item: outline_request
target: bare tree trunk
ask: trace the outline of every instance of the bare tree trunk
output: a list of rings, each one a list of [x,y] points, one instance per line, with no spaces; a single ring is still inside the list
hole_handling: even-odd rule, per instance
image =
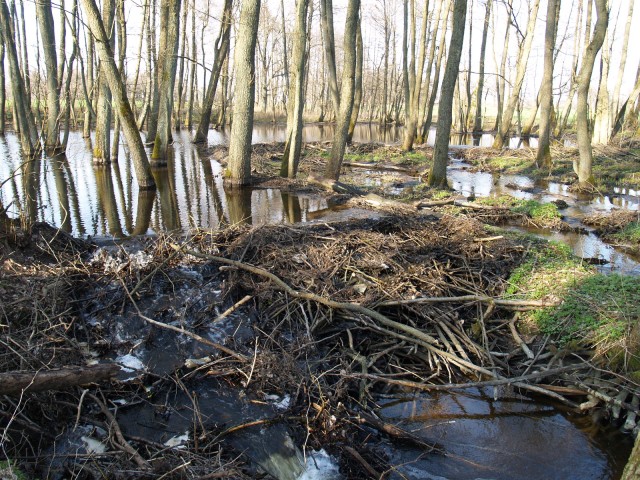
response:
[[[324,176],[329,179],[338,180],[345,151],[349,124],[353,107],[355,83],[357,26],[360,14],[360,0],[348,0],[344,34],[344,63],[340,95],[338,118],[330,157],[324,171]]]
[[[35,156],[40,150],[36,126],[30,111],[24,80],[20,72],[20,67],[14,39],[15,34],[6,0],[0,0],[0,33],[3,38],[9,65],[10,80],[11,84],[14,108],[14,114],[19,126],[21,147],[25,155],[30,156]]]
[[[71,95],[71,85],[73,69],[75,60],[78,55],[79,49],[77,42],[78,18],[78,9],[77,0],[73,0],[73,4],[71,12],[71,30],[72,38],[74,39],[72,52],[69,59],[68,72],[65,84],[65,107],[64,122],[65,126],[62,141],[62,148],[66,150],[66,147],[68,142],[70,127],[70,117],[73,110],[73,99]]]
[[[506,95],[506,70],[507,56],[509,48],[511,23],[510,19],[508,18],[506,27],[504,43],[500,66],[500,74],[496,77],[497,99],[497,110],[495,126],[494,127],[496,131],[500,131],[502,124],[502,120]]]
[[[45,137],[45,147],[49,149],[54,149],[60,146],[59,131],[60,103],[59,98],[58,69],[55,39],[54,22],[52,13],[50,0],[39,0],[36,4],[36,16],[42,41],[47,77],[47,117]]]
[[[4,62],[5,52],[4,42],[0,40],[0,136],[5,136],[6,109],[5,70],[4,66]]]
[[[620,103],[620,91],[627,61],[629,40],[632,20],[633,16],[635,1],[629,1],[628,14],[622,46],[621,56],[618,70],[617,79],[613,92],[612,99],[613,113],[618,112]]]
[[[363,95],[363,45],[361,25],[361,21],[359,19],[357,28],[356,53],[355,89],[354,96],[354,102],[348,130],[347,141],[349,144],[352,142],[353,136],[358,119],[361,107]]]
[[[496,134],[492,148],[500,149],[503,147],[512,125],[513,116],[519,100],[521,90],[526,72],[527,65],[531,49],[538,12],[540,4],[540,0],[534,0],[533,6],[530,14],[525,37],[520,47],[516,64],[517,65],[516,76],[513,89],[511,93],[507,107],[503,115],[501,127]]]
[[[415,32],[413,28],[415,20],[415,12],[412,12],[411,55],[412,56],[409,68],[409,85],[410,91],[409,96],[406,100],[409,106],[402,150],[407,151],[412,150],[417,133],[417,128],[420,103],[420,98],[422,87],[422,80],[426,55],[427,31],[428,11],[429,1],[427,0],[424,8],[422,21],[420,46],[418,56],[418,65],[416,69],[415,48]]]
[[[302,144],[304,97],[307,43],[307,29],[311,27],[307,23],[308,0],[296,0],[296,22],[293,37],[293,46],[291,68],[290,73],[291,79],[287,110],[287,142],[281,164],[280,175],[284,177],[295,178],[297,172]]]
[[[111,93],[106,76],[104,64],[104,59],[100,57],[100,65],[98,77],[98,89],[97,111],[95,138],[95,144],[93,150],[93,157],[94,163],[101,164],[110,162],[110,136],[112,115],[111,102]],[[114,25],[115,13],[115,0],[104,0],[102,10],[103,25],[108,36],[109,47],[108,51],[113,55],[115,39]],[[92,32],[95,38],[98,38],[93,30]],[[100,49],[101,45],[96,45],[96,49]]]
[[[233,4],[232,0],[225,0],[223,11],[222,20],[219,33],[216,42],[214,62],[205,98],[203,102],[198,129],[193,140],[194,143],[201,143],[207,141],[208,132],[211,121],[211,115],[216,92],[223,65],[228,55],[230,40],[230,34],[232,23],[232,10]]]
[[[544,68],[542,83],[540,91],[540,102],[541,106],[539,143],[536,160],[537,167],[551,168],[552,163],[550,148],[550,132],[552,127],[551,120],[553,104],[553,88],[554,50],[556,38],[556,32],[557,16],[561,0],[549,0],[547,7],[545,37]]]
[[[434,148],[433,165],[429,175],[428,182],[431,187],[447,188],[446,169],[448,161],[448,150],[452,119],[452,106],[456,80],[458,75],[460,60],[464,39],[466,20],[467,0],[455,0],[453,18],[452,33],[446,67],[442,85],[442,90],[439,104],[438,123]]]
[[[427,142],[432,120],[435,103],[439,88],[441,67],[446,49],[445,41],[450,10],[451,1],[447,0],[446,6],[441,12],[441,24],[438,57],[436,61],[436,66],[434,74],[434,78],[429,97],[428,105],[426,107],[426,111],[425,118],[422,125],[422,137],[423,143]]]
[[[283,53],[284,57],[283,61],[285,80],[285,87],[287,92],[291,91],[290,90],[290,81],[289,64],[288,60],[289,58],[289,54],[287,42],[287,36],[285,20],[284,4],[284,0],[281,0],[280,10],[281,10],[282,39],[283,43]]]
[[[383,95],[380,122],[381,124],[385,124],[389,121],[388,114],[388,98],[389,56],[391,36],[389,15],[387,9],[387,0],[383,0],[383,12],[384,20],[383,18],[384,40],[384,64]]]
[[[251,146],[253,123],[255,92],[255,53],[260,10],[260,0],[243,0],[241,8],[240,21],[235,49],[234,63],[236,76],[233,103],[233,120],[230,140],[228,165],[225,177],[225,184],[242,186],[249,183],[251,174]]]
[[[576,111],[576,123],[578,146],[580,156],[577,168],[579,186],[588,188],[593,184],[592,167],[592,157],[591,134],[589,127],[588,110],[588,96],[595,59],[603,44],[608,25],[608,15],[607,0],[594,0],[596,5],[597,19],[592,38],[584,54],[578,78],[578,97]]]
[[[150,9],[149,4],[149,0],[145,0],[143,10],[143,15],[140,35],[138,44],[136,65],[133,85],[132,98],[132,108],[135,115],[138,111],[137,100],[137,95],[139,78],[142,55],[142,47],[145,34],[147,27],[147,23],[149,20],[149,13]]]
[[[622,105],[616,116],[611,135],[612,140],[622,129],[624,125],[627,112],[632,110],[635,103],[640,95],[640,65],[639,67],[635,85],[633,91]]]
[[[124,7],[124,0],[116,0],[116,22],[117,34],[118,56],[118,67],[121,77],[121,79],[126,89],[126,81],[125,62],[127,45],[126,36],[126,23]],[[119,115],[115,115],[111,151],[111,160],[117,163],[119,156],[120,134],[121,127]]]
[[[160,52],[158,64],[163,66],[159,73],[160,91],[157,129],[152,156],[153,161],[166,162],[167,149],[172,140],[171,127],[175,82],[177,66],[177,58],[179,39],[179,31],[181,0],[161,0],[161,18],[160,27],[161,31],[166,31],[165,44],[163,48],[161,35]]]
[[[138,183],[141,189],[156,188],[141,138],[136,125],[135,121],[120,74],[114,61],[110,43],[97,7],[94,0],[82,0],[87,24],[96,40],[96,44],[105,78],[113,94],[115,106],[122,123],[123,132],[129,148]]]
[[[94,98],[97,98],[96,85],[97,81],[95,80],[94,69],[95,58],[94,57],[94,41],[92,35],[88,35],[87,42],[87,72],[88,94],[85,99],[86,105],[83,124],[83,138],[90,138],[92,118],[95,111],[92,104]]]
[[[188,103],[189,105],[187,117],[187,124],[189,128],[193,128],[193,107],[195,94],[196,66],[194,62],[191,66],[189,85],[189,98]],[[194,61],[197,61],[196,35],[195,22],[195,0],[192,0],[192,13],[191,17],[192,23],[191,27],[192,31],[191,42],[191,52]]]
[[[176,100],[177,102],[177,108],[174,109],[174,124],[177,131],[181,130],[182,126],[182,117],[183,102],[185,67],[185,58],[187,55],[187,21],[189,9],[189,4],[187,1],[184,5],[182,13],[182,19],[180,48],[179,67],[177,79],[178,84]]]
[[[596,102],[594,123],[592,137],[592,142],[598,144],[607,144],[611,133],[610,100],[608,86],[608,80],[610,68],[611,52],[611,39],[609,34],[607,33],[604,41],[600,59],[600,74],[598,92]]]
[[[338,88],[336,62],[335,45],[333,22],[333,9],[332,0],[320,0],[321,8],[321,24],[323,39],[325,60],[328,72],[328,77],[331,97],[334,109],[334,114],[337,120],[340,104],[340,93]]]
[[[483,121],[482,102],[484,89],[485,63],[486,49],[488,32],[492,6],[493,0],[487,0],[486,3],[482,37],[479,64],[479,76],[476,97],[476,110],[473,131],[475,133],[481,133],[483,129]]]

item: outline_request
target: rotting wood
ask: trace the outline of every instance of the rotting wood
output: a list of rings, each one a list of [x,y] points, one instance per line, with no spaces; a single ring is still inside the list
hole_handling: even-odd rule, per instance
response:
[[[31,392],[62,389],[97,382],[111,378],[120,371],[120,367],[115,364],[100,364],[93,366],[85,366],[73,367],[51,370],[42,370],[34,372],[18,372],[0,373],[0,395],[13,395],[20,394],[24,392]]]

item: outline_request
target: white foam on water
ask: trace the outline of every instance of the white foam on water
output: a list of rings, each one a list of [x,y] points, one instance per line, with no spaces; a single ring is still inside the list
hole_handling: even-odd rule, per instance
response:
[[[323,449],[316,451],[307,452],[305,470],[297,480],[338,480],[342,479],[337,462]]]

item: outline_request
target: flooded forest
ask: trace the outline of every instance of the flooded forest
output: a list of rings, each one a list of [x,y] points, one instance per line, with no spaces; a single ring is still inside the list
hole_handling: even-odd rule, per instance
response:
[[[634,0],[0,0],[0,479],[261,479],[640,480],[640,252],[640,50],[633,48],[640,21]]]

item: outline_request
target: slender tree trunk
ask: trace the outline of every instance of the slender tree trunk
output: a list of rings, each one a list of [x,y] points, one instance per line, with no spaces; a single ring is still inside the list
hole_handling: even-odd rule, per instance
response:
[[[127,97],[126,91],[114,60],[111,45],[98,10],[95,0],[82,0],[86,21],[93,35],[96,39],[96,45],[105,77],[113,94],[114,104],[121,120],[124,135],[129,148],[139,187],[143,189],[156,188],[144,147]]]
[[[167,149],[172,140],[171,127],[175,82],[177,66],[177,58],[179,39],[179,32],[181,0],[161,0],[161,18],[160,27],[161,31],[166,31],[165,44],[164,50],[161,40],[159,62],[163,66],[159,73],[160,89],[157,129],[152,156],[153,161],[166,162]]]
[[[127,38],[125,13],[124,8],[124,0],[116,0],[116,22],[118,55],[118,69],[121,76],[121,80],[126,88],[126,80],[125,63],[127,44],[126,38]],[[115,115],[111,151],[111,160],[117,163],[119,156],[120,134],[121,127],[119,115]],[[133,96],[134,102],[135,100],[135,96]]]
[[[519,100],[521,90],[525,77],[527,64],[531,49],[538,12],[540,4],[540,0],[534,0],[533,6],[530,15],[525,36],[518,53],[516,76],[513,89],[511,93],[507,107],[503,115],[501,127],[496,134],[492,148],[501,149],[503,147],[512,125],[513,116]]]
[[[595,0],[597,19],[592,38],[584,54],[578,78],[578,97],[576,111],[576,124],[579,155],[579,161],[577,167],[579,186],[588,189],[594,182],[592,174],[592,157],[591,134],[589,127],[588,110],[588,97],[595,60],[597,55],[603,44],[608,24],[608,15],[607,0]]]
[[[466,20],[467,0],[455,0],[453,16],[452,34],[442,86],[442,90],[439,105],[438,122],[433,158],[433,165],[429,175],[428,182],[431,187],[447,188],[446,169],[448,161],[448,149],[452,120],[452,106],[456,80],[458,75],[460,60],[464,39]]]
[[[29,109],[29,103],[27,99],[27,93],[24,80],[20,72],[20,68],[16,46],[14,39],[15,34],[10,16],[8,7],[5,0],[0,0],[0,33],[3,38],[9,65],[9,69],[15,117],[19,126],[21,146],[24,154],[28,156],[34,156],[40,151],[40,147],[38,139],[36,125]]]
[[[321,8],[321,24],[324,47],[325,60],[328,73],[329,88],[334,109],[334,115],[337,119],[340,106],[340,94],[338,86],[335,52],[335,44],[333,22],[333,11],[332,0],[320,0]]]
[[[59,131],[59,122],[60,110],[57,55],[55,40],[54,22],[52,13],[50,0],[39,0],[36,4],[36,16],[42,41],[47,77],[47,116],[45,138],[45,147],[49,149],[54,149],[60,146]]]
[[[613,91],[612,98],[613,113],[617,113],[619,111],[620,99],[620,91],[627,61],[629,39],[634,9],[635,1],[631,0],[629,2],[628,13],[623,40],[621,54],[616,83]]]
[[[78,19],[78,7],[77,0],[73,0],[73,4],[71,12],[71,22],[70,20],[72,38],[74,39],[72,52],[69,59],[68,72],[66,79],[64,93],[65,91],[65,96],[64,131],[62,141],[62,148],[66,150],[66,147],[68,142],[70,127],[70,119],[73,108],[73,99],[71,95],[71,83],[73,75],[72,74],[75,60],[78,55],[79,50],[77,42]]]
[[[189,85],[189,98],[188,102],[189,106],[187,116],[187,124],[189,128],[193,128],[193,112],[195,92],[196,68],[195,62],[191,67]],[[195,0],[192,3],[191,27],[192,31],[191,42],[191,51],[194,61],[197,61],[196,35],[195,20]]]
[[[552,162],[550,147],[550,133],[552,126],[551,120],[553,105],[553,79],[554,57],[554,50],[556,38],[556,29],[558,8],[561,0],[549,0],[547,7],[545,35],[544,70],[540,94],[540,100],[541,106],[539,143],[536,160],[537,166],[541,168],[551,168]]]
[[[384,65],[383,94],[380,121],[381,124],[385,124],[389,121],[388,112],[388,93],[389,61],[389,55],[391,36],[389,15],[387,9],[387,0],[383,0],[383,8],[384,22],[383,26],[384,30]]]
[[[296,22],[293,37],[293,46],[291,68],[289,73],[291,77],[287,111],[287,142],[281,164],[280,175],[283,177],[296,178],[302,144],[302,137],[305,81],[307,42],[307,29],[311,27],[307,23],[308,0],[296,0]]]
[[[182,116],[184,86],[185,66],[185,58],[187,55],[187,23],[189,8],[188,2],[183,5],[182,17],[180,49],[179,67],[177,79],[178,84],[177,87],[177,95],[175,99],[177,102],[177,108],[174,109],[174,120],[175,128],[178,132],[182,127],[182,122],[183,114]]]
[[[476,110],[473,131],[475,133],[481,133],[483,129],[483,107],[482,103],[484,90],[485,62],[487,39],[490,19],[493,0],[487,0],[486,3],[482,37],[479,64],[479,75],[476,96]]]
[[[281,0],[280,10],[281,10],[282,41],[283,43],[283,53],[284,57],[283,61],[285,80],[285,87],[287,92],[291,91],[290,90],[290,85],[289,58],[289,54],[287,42],[287,36],[285,20],[284,1],[285,0]]]
[[[147,23],[149,20],[149,0],[145,0],[143,11],[143,15],[140,35],[138,44],[136,65],[132,93],[132,108],[135,115],[138,111],[137,99],[138,97],[138,86],[142,53],[142,48],[143,42],[147,28]]]
[[[446,51],[446,44],[445,46],[446,35],[451,3],[450,0],[447,0],[446,6],[442,11],[440,35],[438,57],[436,61],[436,66],[434,74],[434,78],[429,97],[428,105],[426,107],[426,111],[425,118],[422,125],[422,139],[425,144],[427,141],[432,121],[434,108],[439,88],[441,67],[443,58]]]
[[[360,0],[348,0],[344,36],[344,63],[341,86],[339,112],[337,116],[337,124],[330,157],[324,172],[324,176],[329,179],[338,180],[346,146],[348,129],[353,107],[355,85],[357,25],[359,21],[360,11]]]
[[[93,102],[93,98],[97,98],[96,83],[94,72],[94,65],[95,61],[94,54],[94,43],[93,36],[88,35],[87,42],[87,72],[88,94],[86,98],[85,97],[86,106],[84,114],[83,129],[83,138],[90,138],[93,113],[95,113]]]
[[[418,56],[418,64],[416,70],[415,48],[415,30],[411,34],[411,59],[409,69],[409,83],[410,93],[407,101],[409,105],[408,113],[402,150],[407,151],[412,150],[417,133],[417,128],[420,103],[420,98],[422,87],[422,80],[426,55],[427,31],[428,11],[429,1],[427,0],[424,7],[421,31],[421,35],[420,46]],[[412,12],[412,31],[415,20]]]
[[[363,44],[361,26],[361,22],[359,19],[357,28],[356,53],[355,89],[354,96],[354,102],[348,130],[347,143],[351,143],[360,112],[363,95]]]
[[[598,144],[607,144],[611,133],[611,126],[610,99],[608,87],[608,80],[610,68],[611,52],[611,38],[607,32],[601,53],[600,64],[600,74],[598,91],[596,103],[594,124],[592,138],[592,142]]]
[[[228,55],[230,40],[230,34],[232,23],[232,10],[233,4],[232,0],[225,0],[220,30],[216,42],[213,67],[202,108],[198,129],[193,140],[194,143],[206,142],[211,121],[211,115],[218,82],[221,74],[223,65]]]
[[[226,184],[242,186],[249,183],[251,174],[251,146],[253,123],[255,92],[255,53],[260,10],[260,0],[243,0],[241,8],[240,21],[235,49],[234,63],[235,67],[235,84],[233,104],[233,119],[229,149],[229,158],[225,181]]]
[[[497,112],[495,125],[495,129],[497,132],[501,130],[506,94],[506,66],[509,49],[511,22],[508,18],[506,27],[504,43],[500,66],[500,73],[498,77],[496,77],[497,97]]]
[[[640,65],[639,67],[635,85],[633,91],[622,105],[619,110],[616,116],[612,131],[611,138],[612,139],[621,131],[624,125],[626,116],[627,116],[627,111],[631,111],[636,102],[640,95]]]
[[[100,65],[98,77],[98,92],[95,143],[93,150],[93,155],[94,163],[101,164],[110,162],[110,140],[112,113],[111,102],[111,93],[106,76],[104,64],[104,59],[100,56]],[[104,28],[108,36],[109,47],[108,51],[113,55],[115,40],[114,24],[115,14],[115,0],[103,0],[102,15]],[[97,37],[94,31],[92,32],[97,42]],[[100,49],[101,45],[96,45],[96,49]]]
[[[0,136],[5,136],[6,109],[5,71],[4,65],[5,49],[1,36],[0,37]]]

